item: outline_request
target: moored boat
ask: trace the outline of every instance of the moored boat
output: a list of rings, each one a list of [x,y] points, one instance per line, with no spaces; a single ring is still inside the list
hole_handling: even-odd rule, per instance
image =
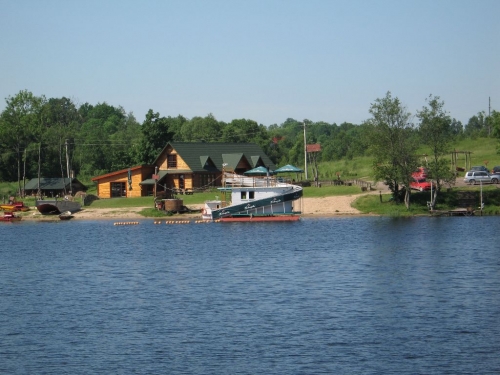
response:
[[[260,221],[264,222],[279,221],[296,221],[300,219],[300,211],[295,209],[294,204],[302,197],[303,193],[302,187],[284,182],[270,176],[262,177],[249,177],[225,172],[223,186],[219,189],[224,197],[229,193],[230,197],[229,203],[224,199],[219,199],[206,201],[202,213],[202,219],[207,220],[217,220],[221,222],[255,222]]]
[[[11,222],[20,221],[21,219],[21,217],[14,214],[13,212],[8,211],[3,213],[5,214],[2,216],[0,216],[0,221],[3,222]]]

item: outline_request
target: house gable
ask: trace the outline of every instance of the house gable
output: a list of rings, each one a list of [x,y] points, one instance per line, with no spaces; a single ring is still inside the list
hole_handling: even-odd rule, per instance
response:
[[[261,166],[266,166],[261,157],[259,156],[251,156],[252,166],[252,168],[255,168]]]
[[[202,168],[207,171],[216,171],[218,170],[215,164],[209,156],[203,155],[205,156],[200,156],[200,162],[201,168]]]
[[[237,167],[241,157],[236,161],[237,157],[231,157],[229,161],[223,161],[223,155],[243,155],[248,163],[250,169],[256,166],[255,163],[260,163],[273,169],[276,169],[274,164],[258,145],[247,143],[195,143],[173,142],[166,145],[159,156],[154,163],[160,169],[164,169],[166,154],[175,152],[178,158],[185,164],[179,163],[177,169],[188,169],[194,172],[203,172],[207,170],[204,167],[205,164],[200,162],[202,157],[204,158],[209,157],[215,168],[220,171],[222,170],[222,164],[226,163],[231,164]]]

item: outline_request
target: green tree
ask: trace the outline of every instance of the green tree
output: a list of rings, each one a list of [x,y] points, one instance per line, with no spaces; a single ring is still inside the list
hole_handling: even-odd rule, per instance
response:
[[[124,109],[120,107],[114,107],[104,102],[93,106],[86,103],[79,110],[80,116],[82,116],[83,122],[78,137],[75,141],[75,158],[78,162],[76,168],[79,173],[86,177],[90,177],[113,170],[114,161],[113,157],[121,157],[120,153],[115,154],[112,150],[130,148],[131,144],[125,144],[117,143],[113,136],[126,128],[126,117]]]
[[[77,109],[73,102],[68,98],[63,97],[61,98],[50,98],[44,105],[42,110],[43,122],[42,137],[44,145],[43,150],[44,156],[41,160],[41,176],[52,177],[57,176],[66,177],[69,172],[66,157],[66,153],[71,159],[74,144],[73,137],[79,131],[80,125],[80,117]],[[31,169],[30,174],[33,176],[38,173]]]
[[[21,181],[22,169],[22,163],[25,149],[33,142],[41,142],[41,126],[43,119],[41,115],[43,106],[46,101],[45,96],[37,97],[25,89],[14,96],[6,98],[6,108],[2,112],[1,117],[0,138],[6,150],[10,150],[14,153],[17,170],[17,180],[19,193],[22,191]]]
[[[210,114],[203,118],[201,117],[194,117],[183,124],[181,129],[181,133],[183,141],[190,142],[220,142],[222,134],[222,130],[223,126],[218,122],[212,114]]]
[[[160,114],[150,109],[146,115],[146,117],[141,127],[142,137],[139,144],[138,155],[138,159],[141,163],[148,164],[152,164],[169,141],[171,141],[174,135],[170,130],[170,125],[176,123],[179,119],[160,117]]]
[[[412,174],[419,164],[416,156],[417,144],[413,132],[413,127],[410,121],[411,114],[403,106],[398,98],[393,98],[388,91],[385,97],[377,99],[371,106],[369,111],[373,117],[368,121],[371,126],[369,138],[371,151],[374,158],[374,170],[376,178],[384,181],[389,187],[397,203],[403,195],[406,208],[409,209],[410,205],[410,183],[412,179]]]
[[[470,118],[465,128],[465,134],[469,137],[474,138],[482,136],[489,136],[488,128],[486,118],[484,111],[483,111],[475,115]]]
[[[452,121],[450,117],[444,109],[444,101],[441,101],[439,97],[431,95],[426,99],[428,106],[417,112],[417,116],[420,120],[420,136],[424,144],[428,146],[431,150],[430,161],[428,165],[429,172],[429,176],[436,184],[436,189],[433,190],[433,195],[431,198],[431,205],[434,209],[438,194],[441,190],[443,183],[451,183],[455,181],[455,174],[450,170],[448,161],[443,159],[451,153],[451,143],[453,138],[452,127]]]

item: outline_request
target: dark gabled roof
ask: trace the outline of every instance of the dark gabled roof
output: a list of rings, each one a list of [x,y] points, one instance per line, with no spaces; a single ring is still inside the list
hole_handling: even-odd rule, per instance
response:
[[[61,190],[67,188],[71,183],[75,183],[82,184],[75,178],[71,179],[69,178],[40,178],[40,190]],[[27,182],[25,186],[25,190],[33,190],[38,189],[38,178],[34,178]]]
[[[258,163],[262,163],[274,171],[275,165],[258,145],[249,143],[194,143],[172,142],[167,144],[164,150],[170,145],[187,164],[193,172],[203,172],[209,170],[214,170],[213,166],[207,165],[206,161],[210,160],[214,165],[217,170],[222,170],[223,163],[227,163],[229,169],[235,169],[238,163],[243,157],[248,161],[252,168],[256,167]],[[158,159],[153,163],[157,164]]]

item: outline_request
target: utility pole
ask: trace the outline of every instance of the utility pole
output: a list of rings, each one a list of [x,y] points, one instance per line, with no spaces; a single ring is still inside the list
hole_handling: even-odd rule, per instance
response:
[[[491,135],[491,97],[489,97],[489,103],[488,120],[488,135]]]
[[[306,124],[304,119],[303,123],[304,131],[304,148],[305,166],[305,179],[308,180],[308,176],[307,159],[307,150],[306,133]]]
[[[65,143],[66,159],[67,174],[67,178],[70,178],[69,162],[68,147],[68,141],[66,138]]]

